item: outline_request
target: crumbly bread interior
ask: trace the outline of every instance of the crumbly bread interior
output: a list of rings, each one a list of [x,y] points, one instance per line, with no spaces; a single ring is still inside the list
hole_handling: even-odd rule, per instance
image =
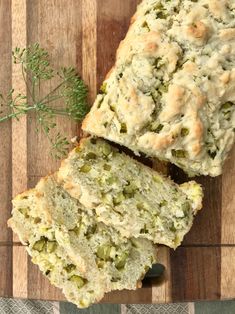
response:
[[[28,253],[32,256],[32,260],[48,278],[52,284],[62,289],[67,299],[82,308],[102,299],[105,293],[117,289],[136,289],[144,275],[155,260],[156,250],[150,241],[143,239],[123,239],[118,232],[95,220],[93,216],[88,214],[77,200],[73,198],[57,183],[56,174],[42,179],[35,188],[16,197],[13,201],[12,217],[8,223],[26,246]]]
[[[88,212],[92,209],[93,213],[97,220],[109,226],[113,227],[120,232],[122,236],[128,238],[132,237],[149,239],[155,243],[162,244],[175,248],[180,244],[184,236],[190,229],[192,225],[194,216],[202,205],[202,187],[193,181],[179,185],[172,182],[172,181],[120,152],[105,141],[100,139],[90,138],[82,139],[79,146],[72,151],[67,159],[63,161],[58,173],[58,179],[71,196],[79,200],[84,206]]]
[[[68,300],[74,303],[79,307],[87,307],[89,304],[100,301],[107,290],[107,282],[101,274],[91,267],[90,272],[86,273],[81,269],[79,262],[84,261],[79,254],[75,259],[71,258],[64,247],[60,245],[56,236],[57,230],[47,221],[43,218],[43,214],[39,211],[36,205],[37,201],[37,190],[31,190],[16,197],[13,202],[13,208],[12,217],[8,223],[15,233],[17,233],[21,241],[26,247],[27,251],[32,258],[32,262],[38,265],[43,274],[48,278],[51,283],[62,290]]]
[[[64,244],[67,248],[71,249],[70,255],[73,256],[74,252],[79,252],[79,247],[82,246],[86,248],[85,253],[90,250],[91,254],[90,258],[84,257],[86,261],[85,270],[89,271],[90,264],[87,263],[87,260],[95,259],[92,268],[96,264],[100,271],[109,275],[109,279],[111,283],[111,289],[135,289],[137,281],[140,279],[141,275],[145,273],[148,267],[150,267],[155,259],[153,246],[151,242],[145,239],[136,239],[132,237],[129,239],[123,238],[118,231],[111,227],[107,227],[104,223],[96,221],[95,210],[91,210],[89,215],[85,208],[75,199],[70,196],[68,192],[63,189],[57,182],[57,175],[46,178],[40,181],[36,188],[40,195],[42,194],[45,202],[43,206],[43,201],[39,198],[39,203],[46,209],[50,216],[54,225],[63,225],[68,231],[68,237],[70,245]],[[60,233],[63,239],[64,228]],[[63,200],[70,200],[63,204]]]

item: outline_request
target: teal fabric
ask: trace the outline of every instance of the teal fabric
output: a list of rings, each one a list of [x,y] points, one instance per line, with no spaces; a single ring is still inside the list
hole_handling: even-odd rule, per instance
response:
[[[137,304],[123,305],[123,310],[122,314],[190,314],[189,309],[188,303],[176,303],[172,304]]]
[[[235,300],[230,300],[232,301],[221,301],[203,302],[196,302],[195,305],[195,314],[235,314]]]
[[[25,300],[21,300],[0,298],[0,314],[235,314],[235,300],[227,301],[200,302],[192,303],[158,304],[132,304],[128,305],[106,304],[93,305],[87,309],[79,309],[74,305],[68,302],[49,302]]]
[[[0,298],[0,314],[53,314],[53,306],[52,302],[35,301],[27,300],[14,299]]]
[[[60,314],[121,314],[121,306],[116,304],[100,304],[94,305],[90,307],[87,309],[79,309],[74,305],[70,303],[66,302],[61,302],[60,305]]]
[[[106,304],[102,304],[94,305],[87,309],[80,310],[76,308],[73,304],[64,302],[60,304],[60,314],[190,314],[189,312],[188,303],[166,304],[132,304],[128,305]]]

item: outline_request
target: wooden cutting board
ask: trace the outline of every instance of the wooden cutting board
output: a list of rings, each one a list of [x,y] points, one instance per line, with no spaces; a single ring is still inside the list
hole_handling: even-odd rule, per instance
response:
[[[38,42],[49,51],[56,66],[75,66],[89,86],[90,91],[89,100],[91,104],[106,73],[114,62],[116,48],[127,31],[130,18],[135,11],[138,0],[0,0],[0,90],[6,93],[13,86],[24,93],[26,88],[20,77],[18,70],[12,65],[11,54],[12,49],[17,46],[23,47],[31,43]],[[215,178],[204,177],[196,180],[204,185],[205,196],[203,209],[199,214],[191,231],[186,237],[182,246],[175,251],[161,246],[158,260],[166,266],[166,275],[162,281],[153,281],[137,291],[126,291],[110,293],[105,297],[104,302],[121,303],[152,303],[233,298],[235,297],[235,234],[234,230],[235,220],[235,149],[233,149],[222,176]],[[0,125],[0,209],[1,213],[0,226],[0,296],[39,299],[60,300],[65,299],[60,291],[49,284],[48,280],[41,275],[37,267],[31,263],[24,249],[6,226],[6,222],[10,215],[12,196],[35,185],[39,178],[58,168],[58,164],[50,157],[48,143],[44,136],[35,132],[35,118],[31,116],[18,121],[7,122]],[[66,135],[71,137],[78,133],[79,126],[59,118],[58,123]],[[167,168],[170,174],[178,183],[188,179],[183,173],[172,166]]]

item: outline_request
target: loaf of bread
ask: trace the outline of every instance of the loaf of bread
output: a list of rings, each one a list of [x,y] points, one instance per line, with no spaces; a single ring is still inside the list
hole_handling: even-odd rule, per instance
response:
[[[159,0],[144,0],[139,6],[137,12],[132,19],[130,29],[118,48],[115,65],[107,76],[92,108],[83,123],[83,130],[91,134],[111,140],[132,149],[136,153],[142,152],[148,155],[172,162],[192,176],[200,174],[214,176],[221,174],[223,164],[234,142],[235,116],[235,7],[234,0],[173,0],[169,1]]]
[[[109,228],[101,222],[95,221],[94,209],[87,210],[75,199],[70,196],[57,182],[57,175],[55,174],[42,179],[35,188],[16,197],[13,201],[12,217],[9,221],[9,225],[18,235],[21,241],[25,245],[28,252],[32,257],[32,262],[38,265],[43,274],[47,276],[51,283],[62,289],[67,299],[82,308],[102,299],[105,293],[117,289],[135,289],[141,286],[141,280],[146,272],[155,261],[156,249],[149,240],[132,238],[124,239],[116,230]]]
[[[149,239],[158,244],[163,244],[175,248],[181,243],[185,234],[190,230],[195,215],[202,205],[202,189],[200,185],[193,181],[179,185],[176,184],[169,179],[120,152],[102,139],[86,138],[81,141],[79,146],[75,148],[63,162],[58,172],[58,180],[65,190],[74,198],[78,200],[88,212],[92,211],[97,221],[102,222],[108,226],[114,228],[119,231],[122,236],[128,238],[132,237]]]

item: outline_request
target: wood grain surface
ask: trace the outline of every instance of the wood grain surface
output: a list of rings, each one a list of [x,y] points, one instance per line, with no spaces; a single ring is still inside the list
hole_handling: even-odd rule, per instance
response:
[[[13,86],[16,90],[25,91],[25,85],[11,60],[11,51],[16,45],[24,46],[31,43],[38,42],[49,51],[55,66],[75,66],[89,86],[89,103],[93,101],[104,77],[114,63],[116,50],[120,41],[124,38],[131,17],[135,11],[139,0],[0,0],[0,92],[6,92]],[[205,194],[203,209],[196,218],[193,228],[185,238],[183,245],[175,251],[162,246],[158,250],[159,261],[167,267],[164,278],[146,283],[143,288],[136,291],[118,291],[106,295],[103,302],[122,303],[162,303],[176,301],[209,300],[235,298],[235,234],[234,230],[235,220],[235,193],[235,147],[224,167],[224,174],[216,178],[202,177],[195,179],[203,185]],[[7,227],[6,222],[9,217],[11,208],[10,200],[13,196],[27,188],[33,187],[42,176],[57,169],[59,164],[52,159],[49,153],[49,144],[43,135],[35,132],[35,117],[31,115],[14,122],[8,121],[0,125],[0,209],[1,213],[0,226],[0,296],[55,300],[64,300],[63,295],[59,290],[51,286],[48,281],[31,262],[18,240]],[[170,166],[154,161],[152,166],[170,175],[177,182],[188,181],[187,176],[174,166]],[[68,137],[72,137],[80,132],[79,126],[62,118],[58,118],[57,122]],[[49,92],[44,89],[42,93]]]
[[[12,141],[12,135],[11,122],[7,121],[1,124],[0,133],[0,211],[1,215],[0,222],[0,295],[12,295],[12,247],[7,245],[11,243],[12,239],[12,235],[6,224],[10,214],[10,209],[11,205],[10,202],[12,194],[12,149],[11,145]],[[6,94],[11,87],[12,76],[11,55],[12,44],[11,31],[11,5],[9,1],[0,1],[0,53],[1,57],[0,66],[0,90]]]

